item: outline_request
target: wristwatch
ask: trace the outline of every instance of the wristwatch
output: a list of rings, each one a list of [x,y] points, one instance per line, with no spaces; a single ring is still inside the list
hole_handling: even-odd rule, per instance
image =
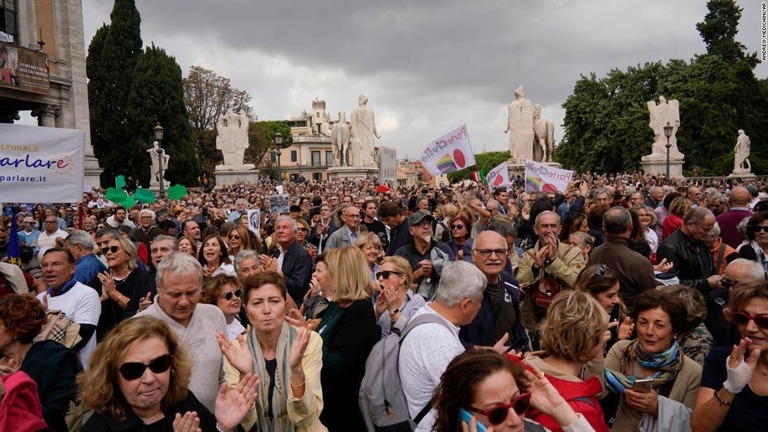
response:
[[[553,260],[549,258],[546,258],[544,261],[544,268],[545,268],[552,264]]]

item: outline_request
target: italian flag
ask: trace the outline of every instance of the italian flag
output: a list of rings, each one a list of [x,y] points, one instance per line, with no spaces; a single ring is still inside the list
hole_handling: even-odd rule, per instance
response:
[[[481,170],[477,170],[479,171],[474,171],[471,175],[471,176],[474,181],[479,183],[483,183],[485,176],[484,172]]]

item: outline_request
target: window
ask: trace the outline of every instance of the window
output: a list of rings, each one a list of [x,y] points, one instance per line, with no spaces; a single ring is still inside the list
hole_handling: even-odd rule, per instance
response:
[[[321,152],[319,151],[313,151],[311,152],[312,162],[311,160],[312,166],[320,166],[321,164]]]
[[[0,41],[10,41],[18,45],[17,9],[17,0],[0,0],[0,31],[11,37],[12,38],[8,38],[4,35],[0,35]]]
[[[333,152],[331,151],[326,151],[326,166],[333,166],[334,162]]]
[[[313,181],[317,182],[322,180],[322,174],[320,173],[312,173]]]
[[[297,155],[297,151],[295,150],[291,150],[291,162],[297,162],[298,158]]]

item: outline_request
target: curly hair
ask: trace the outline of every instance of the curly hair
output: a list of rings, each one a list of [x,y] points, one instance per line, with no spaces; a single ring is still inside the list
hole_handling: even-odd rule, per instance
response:
[[[237,277],[220,274],[204,280],[201,293],[200,303],[216,305],[218,299],[221,295],[223,288],[227,285],[233,285],[237,290],[241,285],[240,281]]]
[[[432,404],[437,413],[436,420],[432,432],[454,432],[462,429],[459,416],[459,409],[473,404],[478,386],[491,375],[500,371],[507,371],[513,376],[521,392],[527,384],[524,378],[524,368],[519,363],[508,360],[505,356],[490,350],[470,349],[457,356],[450,362],[442,376],[433,398]]]
[[[46,313],[41,303],[31,294],[13,294],[0,298],[0,322],[5,327],[7,332],[20,341],[24,345],[32,343],[47,321]]]
[[[169,387],[161,402],[161,409],[165,409],[185,399],[187,395],[192,368],[192,360],[174,332],[162,321],[154,317],[142,316],[123,321],[114,328],[97,347],[91,358],[90,368],[77,377],[80,392],[80,396],[86,407],[100,413],[109,412],[119,421],[124,421],[130,408],[120,390],[118,373],[125,353],[134,344],[155,337],[160,339],[165,343],[172,358]]]
[[[541,326],[541,344],[543,349],[551,355],[575,362],[586,363],[592,360],[589,356],[589,352],[599,343],[602,336],[608,327],[609,317],[604,308],[587,292],[572,290],[566,290],[557,295],[548,308],[545,320]]]
[[[680,333],[686,330],[688,314],[680,298],[658,290],[652,289],[648,289],[636,296],[634,303],[632,312],[633,314],[632,318],[634,322],[638,321],[639,314],[646,311],[659,308],[669,316],[670,322],[674,333]]]
[[[706,319],[707,311],[705,298],[698,290],[686,285],[674,284],[676,285],[661,286],[657,287],[657,290],[679,298],[687,312],[687,323],[683,331],[689,331],[696,327]]]

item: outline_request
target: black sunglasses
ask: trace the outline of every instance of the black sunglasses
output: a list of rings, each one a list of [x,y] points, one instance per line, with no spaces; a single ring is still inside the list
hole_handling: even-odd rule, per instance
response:
[[[241,240],[242,239],[241,236],[237,235],[231,235],[230,234],[229,239]]]
[[[382,278],[387,279],[389,278],[391,274],[401,275],[402,273],[394,271],[385,270],[385,271],[376,272],[375,277],[376,275],[376,279]]]
[[[225,300],[229,301],[232,300],[233,296],[240,297],[242,293],[242,290],[239,289],[233,292],[227,292],[224,296]]]
[[[451,225],[451,229],[460,229],[464,228],[464,225],[458,224],[454,224],[456,225]]]
[[[768,232],[768,226],[756,226],[751,228],[752,233],[763,232],[765,233]]]
[[[758,327],[762,329],[768,329],[768,316],[755,316],[751,315],[741,312],[732,312],[730,315],[731,319],[738,325],[747,325],[750,320],[753,320]]]
[[[522,417],[527,413],[530,407],[530,393],[524,393],[516,398],[510,403],[495,406],[486,410],[480,410],[469,406],[469,410],[484,415],[493,426],[499,425],[507,419],[509,411],[509,408],[513,408],[517,415]]]
[[[148,367],[153,373],[157,374],[165,372],[169,370],[172,364],[172,356],[169,354],[165,354],[152,360],[147,364],[136,362],[130,362],[122,364],[119,369],[121,376],[128,381],[132,381],[140,378]]]
[[[113,253],[113,254],[118,252],[120,249],[120,247],[118,246],[113,246],[109,247],[105,247],[101,249],[102,254],[106,255],[109,252]]]

